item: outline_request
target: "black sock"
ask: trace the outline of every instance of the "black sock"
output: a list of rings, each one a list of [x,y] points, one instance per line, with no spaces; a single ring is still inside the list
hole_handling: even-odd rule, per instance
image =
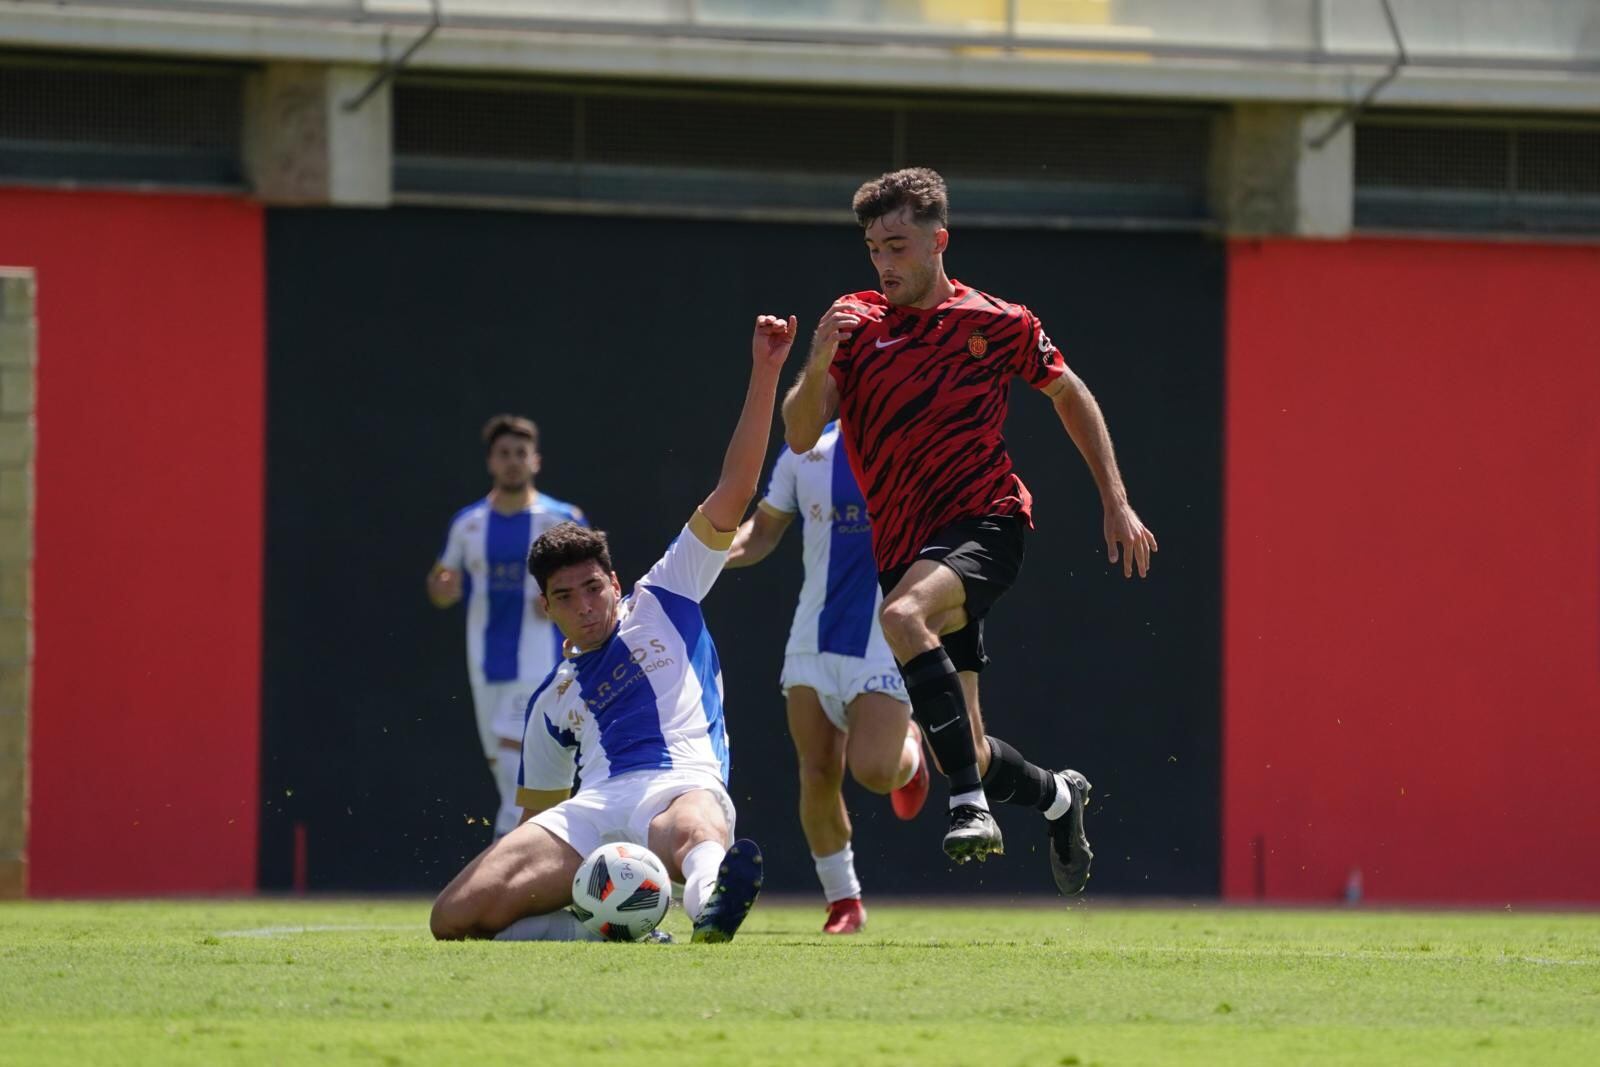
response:
[[[992,802],[1031,806],[1042,812],[1047,811],[1057,798],[1058,788],[1055,776],[1050,772],[1030,763],[1015,748],[990,734],[987,739],[990,748],[991,758],[987,773],[983,776],[982,783],[987,798]]]
[[[901,668],[912,704],[912,713],[947,777],[953,794],[978,790],[980,786],[976,754],[968,721],[968,713],[958,674],[943,647],[937,647],[915,657]]]

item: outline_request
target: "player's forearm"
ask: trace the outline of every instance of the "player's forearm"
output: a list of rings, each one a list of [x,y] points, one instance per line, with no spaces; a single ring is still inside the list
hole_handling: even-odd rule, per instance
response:
[[[726,452],[718,485],[702,505],[702,511],[718,530],[736,530],[756,492],[770,434],[779,377],[778,369],[757,366],[753,369],[741,414]]]
[[[1080,381],[1065,389],[1054,398],[1055,409],[1067,432],[1082,456],[1092,475],[1106,507],[1127,503],[1127,494],[1115,457],[1114,449],[1102,411],[1088,388]]]
[[[827,400],[828,365],[811,359],[785,397],[782,407],[786,444],[796,453],[809,452],[815,445],[828,421]]]
[[[756,542],[753,518],[743,523],[737,531],[724,565],[728,569],[735,569],[752,565],[764,558],[767,553],[760,551],[760,547]]]
[[[753,516],[739,528],[724,567],[731,569],[752,566],[762,561],[770,555],[776,547],[781,530],[776,534],[764,528]]]

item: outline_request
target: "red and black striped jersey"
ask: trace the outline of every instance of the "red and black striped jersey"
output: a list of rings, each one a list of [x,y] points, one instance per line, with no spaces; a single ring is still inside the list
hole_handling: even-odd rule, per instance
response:
[[[1003,438],[1011,378],[1020,377],[1035,388],[1043,388],[1066,372],[1064,361],[1033,312],[953,281],[954,294],[934,309],[892,307],[878,291],[857,293],[841,298],[866,307],[863,323],[840,348],[829,369],[840,393],[839,414],[849,460],[869,507],[876,566],[882,572],[913,560],[935,532],[957,520],[986,515],[1019,515],[1031,525],[1031,496],[1014,469]]]

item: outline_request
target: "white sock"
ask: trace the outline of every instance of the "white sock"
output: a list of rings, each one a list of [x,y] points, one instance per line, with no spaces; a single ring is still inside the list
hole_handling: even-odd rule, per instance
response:
[[[909,765],[911,769],[896,786],[896,788],[902,787],[911,781],[918,773],[922,758],[921,744],[914,736],[908,733],[902,746],[911,757]]]
[[[1059,773],[1052,776],[1056,786],[1056,798],[1043,814],[1047,820],[1054,821],[1066,814],[1071,809],[1072,795],[1070,789],[1065,786]]]
[[[842,850],[826,856],[813,856],[818,877],[826,899],[830,904],[836,901],[861,896],[861,886],[854,867],[852,847],[848,842]]]
[[[570,911],[563,909],[543,915],[529,916],[518,920],[497,934],[494,939],[502,941],[599,941],[603,939],[583,926]]]
[[[973,806],[986,811],[990,809],[985,795],[981,787],[971,791],[950,795],[949,806],[953,810],[957,805],[965,804]]]
[[[502,747],[497,757],[490,765],[500,797],[500,804],[496,814],[493,836],[496,840],[515,829],[521,818],[521,808],[516,802],[516,779],[519,762],[517,755]]]
[[[719,869],[726,854],[726,847],[717,841],[705,841],[691,849],[681,862],[684,881],[683,905],[691,921],[698,921],[705,904],[715,888]]]

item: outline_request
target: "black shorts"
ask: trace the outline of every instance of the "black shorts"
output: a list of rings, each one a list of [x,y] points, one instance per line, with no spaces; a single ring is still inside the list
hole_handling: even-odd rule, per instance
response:
[[[963,583],[968,624],[961,629],[941,636],[941,642],[957,671],[981,671],[989,662],[983,642],[983,620],[995,603],[1017,580],[1025,554],[1026,522],[1017,515],[993,515],[960,520],[936,532],[914,560],[879,573],[879,585],[887,596],[917,560],[928,559],[940,562],[954,570]]]

